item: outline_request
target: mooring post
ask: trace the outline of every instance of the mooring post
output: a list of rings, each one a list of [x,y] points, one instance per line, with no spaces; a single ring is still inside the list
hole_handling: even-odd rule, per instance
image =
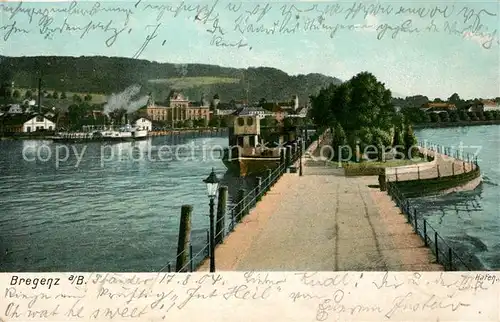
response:
[[[398,178],[397,167],[393,168],[395,169],[395,176],[396,182],[398,182]]]
[[[191,224],[191,219],[192,209],[193,209],[191,205],[182,205],[181,210],[181,215],[179,228],[178,243],[177,253],[176,268],[176,272],[184,271],[188,260],[188,250],[190,242]]]
[[[417,170],[418,180],[420,180],[421,179],[420,174],[420,166],[417,166]]]
[[[423,225],[424,242],[424,243],[426,247],[428,246],[427,235],[427,225],[426,220],[424,217],[423,223],[424,227]]]
[[[440,167],[438,163],[437,166],[437,175],[439,179],[441,177],[440,172]]]
[[[463,162],[463,172],[461,173],[466,173],[467,172],[466,169],[466,164],[464,160]]]
[[[435,231],[434,236],[435,250],[436,258],[436,262],[440,263],[439,262],[439,257],[438,240],[438,233],[436,232]]]
[[[448,255],[449,267],[449,271],[452,271],[453,269],[453,265],[452,250],[450,246],[448,249]]]
[[[191,243],[190,242],[189,247],[190,264],[190,272],[193,272],[194,270],[194,265],[193,252],[193,248]]]
[[[418,226],[417,215],[417,211],[418,210],[414,209],[414,221],[415,231],[417,234],[418,236]]]
[[[237,214],[236,215],[237,222],[240,222],[243,216],[244,216],[245,206],[245,193],[246,193],[245,189],[240,189],[238,192]]]
[[[292,154],[292,147],[289,145],[287,145],[286,148],[286,168],[290,167],[291,166]]]
[[[257,180],[256,187],[256,201],[260,201],[261,200],[262,192],[262,177],[257,177],[256,180]]]
[[[452,166],[452,174],[454,177],[455,173],[455,162],[453,159]]]
[[[217,210],[216,233],[215,237],[216,245],[222,243],[225,235],[225,221],[227,205],[228,195],[228,186],[219,186],[218,199]]]

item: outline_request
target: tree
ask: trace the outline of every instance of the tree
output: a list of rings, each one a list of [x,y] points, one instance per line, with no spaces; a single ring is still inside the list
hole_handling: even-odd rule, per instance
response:
[[[73,98],[73,102],[77,103],[81,103],[82,101],[81,95],[80,97],[78,94],[74,94],[72,100]]]
[[[449,116],[449,121],[454,122],[458,122],[459,120],[459,115],[456,110],[452,110],[448,112]]]
[[[67,97],[66,93],[63,91],[60,96],[61,99],[66,99]]]
[[[465,110],[460,110],[459,113],[459,117],[460,121],[469,121],[470,119],[469,115],[468,114]]]
[[[405,127],[404,137],[405,151],[405,156],[409,156],[407,157],[412,158],[418,153],[416,149],[412,149],[417,145],[417,140],[412,127],[409,123]]]
[[[89,102],[92,100],[92,96],[89,94],[87,94],[86,96],[85,94],[84,101]]]
[[[492,111],[485,111],[484,114],[485,120],[494,120],[494,113],[493,115]]]
[[[444,101],[443,100],[439,98],[435,98],[433,102],[438,103],[444,103]]]
[[[485,120],[485,117],[483,112],[481,111],[480,111],[476,112],[476,113],[478,120],[482,120],[481,121]]]
[[[59,96],[57,92],[55,90],[52,95],[52,98],[57,99],[59,98]]]
[[[28,90],[24,93],[26,94],[23,96],[27,99],[31,99],[33,96],[33,95],[32,91]]]
[[[434,123],[439,122],[439,115],[438,117],[437,113],[429,113],[430,119],[431,122]]]
[[[450,120],[450,119],[449,115],[447,111],[443,111],[445,112],[440,112],[439,114],[439,118],[441,122],[449,122]]]
[[[21,96],[20,91],[16,89],[16,90],[13,91],[12,96],[14,99],[18,100]]]
[[[448,99],[448,102],[457,106],[461,105],[462,101],[463,102],[462,100],[457,93],[453,93]]]
[[[468,115],[470,120],[473,121],[477,121],[478,119],[478,117],[476,113],[474,112],[467,112]]]

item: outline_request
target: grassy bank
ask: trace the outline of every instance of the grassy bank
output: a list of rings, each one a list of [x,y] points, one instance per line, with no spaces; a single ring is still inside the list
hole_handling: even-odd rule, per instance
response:
[[[427,160],[422,156],[420,156],[420,159],[415,158],[414,160],[400,159],[395,160],[379,161],[374,161],[352,162],[342,162],[342,167],[344,168],[346,176],[363,176],[380,175],[385,174],[385,168],[392,167],[406,166],[411,165],[423,163],[430,161],[432,161],[432,157],[428,157]],[[330,162],[331,166],[338,166],[338,162]]]

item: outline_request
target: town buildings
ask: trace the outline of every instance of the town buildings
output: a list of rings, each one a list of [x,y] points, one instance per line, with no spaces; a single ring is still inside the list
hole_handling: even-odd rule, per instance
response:
[[[204,120],[207,126],[210,119],[210,103],[203,98],[199,101],[190,101],[189,98],[178,92],[171,92],[167,104],[156,104],[151,95],[146,108],[146,116],[153,121],[165,122],[174,126],[180,122],[188,120],[197,120],[201,119]]]

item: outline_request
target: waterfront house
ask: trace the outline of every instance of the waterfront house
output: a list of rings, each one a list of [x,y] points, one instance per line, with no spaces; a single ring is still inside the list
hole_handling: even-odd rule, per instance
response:
[[[41,115],[32,115],[23,123],[22,132],[23,132],[27,133],[36,131],[45,130],[50,131],[55,130],[55,123],[53,122],[49,119],[48,118]]]
[[[152,122],[149,120],[143,117],[141,117],[134,122],[134,126],[139,129],[147,130],[148,131],[152,131]]]
[[[421,109],[427,113],[439,113],[447,111],[456,110],[456,106],[455,104],[447,103],[437,103],[433,102],[431,103],[427,103],[422,105]]]
[[[46,117],[39,115],[32,115],[19,114],[15,115],[4,115],[1,121],[3,125],[3,131],[10,133],[20,133],[22,132],[27,133],[44,130],[49,131],[55,130],[55,123]]]
[[[146,114],[148,118],[153,121],[161,121],[174,124],[181,121],[203,119],[207,125],[210,118],[210,102],[203,98],[199,101],[189,101],[189,98],[178,92],[172,91],[166,104],[156,104],[151,95],[146,108]]]
[[[480,112],[493,111],[500,110],[499,106],[498,105],[495,101],[491,100],[480,100],[472,102],[466,105],[466,107],[468,112]]]

